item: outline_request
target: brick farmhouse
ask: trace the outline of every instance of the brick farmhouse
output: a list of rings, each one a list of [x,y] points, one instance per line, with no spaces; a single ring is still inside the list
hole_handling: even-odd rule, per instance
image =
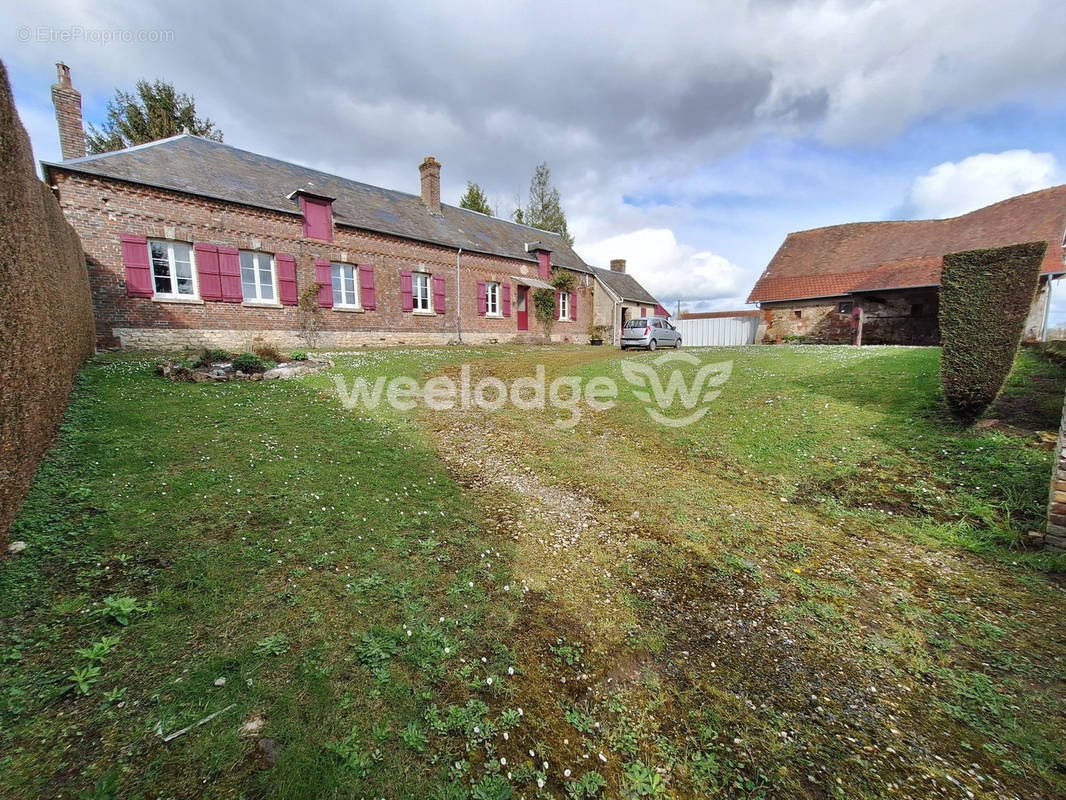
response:
[[[1065,273],[1063,244],[1066,233],[1066,185],[1018,196],[955,218],[936,220],[894,221],[844,224],[789,234],[753,288],[747,302],[758,304],[763,314],[760,341],[774,342],[792,338],[812,342],[921,345],[939,345],[938,292],[944,254],[1032,241],[1046,241],[1048,245],[1038,289],[1024,330],[1027,340],[1044,340],[1052,281]]]
[[[375,344],[439,344],[543,340],[543,328],[534,316],[533,290],[555,290],[554,341],[586,342],[600,294],[611,296],[601,271],[588,266],[560,235],[440,202],[440,163],[428,156],[420,166],[421,191],[418,195],[372,186],[187,134],[100,155],[86,156],[79,93],[72,87],[68,68],[61,64],[53,91],[64,161],[42,163],[45,179],[55,190],[64,213],[80,237],[87,256],[99,345],[143,348],[204,347],[246,350],[258,342],[285,348],[307,345],[307,326],[317,328],[317,343],[328,348]],[[628,304],[625,297],[600,316],[605,324],[618,327]],[[573,291],[557,292],[550,283],[556,270],[573,274]],[[642,287],[639,296],[655,302]],[[612,267],[624,273],[624,260]]]

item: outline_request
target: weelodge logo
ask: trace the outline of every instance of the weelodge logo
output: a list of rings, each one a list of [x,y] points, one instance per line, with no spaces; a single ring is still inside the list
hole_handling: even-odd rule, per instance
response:
[[[541,411],[550,406],[567,414],[553,423],[564,430],[580,423],[585,407],[596,412],[614,408],[619,398],[619,387],[613,379],[600,375],[584,381],[580,376],[561,376],[547,383],[544,365],[537,365],[533,376],[520,377],[508,383],[492,375],[472,381],[470,365],[463,364],[457,381],[447,376],[435,376],[422,383],[408,376],[391,378],[377,376],[372,383],[364,376],[357,377],[349,386],[342,375],[333,376],[339,399],[345,410],[377,408],[383,401],[396,410],[409,411],[421,404],[434,411],[479,409],[492,412],[509,405],[524,411]],[[704,386],[713,387],[723,384],[731,375],[732,361],[700,366],[689,385],[681,369],[672,369],[664,385],[656,368],[676,362],[699,367],[700,360],[692,354],[676,352],[662,355],[648,363],[629,358],[621,362],[623,377],[634,387],[629,391],[644,404],[652,420],[671,427],[681,427],[699,420],[707,411],[706,404],[719,395],[718,391],[704,391]]]
[[[621,362],[622,375],[636,388],[632,390],[634,396],[646,404],[654,403],[656,407],[647,404],[644,409],[654,421],[670,427],[684,427],[701,419],[708,410],[708,404],[719,395],[721,391],[710,391],[714,387],[723,385],[732,375],[733,361],[713,363],[700,366],[700,360],[692,354],[675,351],[658,356],[650,364],[634,359],[626,359]],[[686,384],[683,371],[677,368],[672,369],[665,385],[660,381],[658,368],[669,364],[678,362],[698,367],[691,384]],[[678,405],[685,415],[678,417],[670,416],[666,411],[677,411]],[[642,391],[646,385],[651,391]],[[708,391],[702,392],[706,384]]]

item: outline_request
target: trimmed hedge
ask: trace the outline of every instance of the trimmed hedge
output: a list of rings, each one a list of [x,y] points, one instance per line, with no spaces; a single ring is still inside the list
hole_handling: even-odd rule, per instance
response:
[[[75,231],[65,219],[52,190],[38,179],[29,140],[16,111],[6,69],[0,61],[0,282],[0,497],[0,544],[4,541],[40,461],[44,457],[63,418],[70,391],[82,362],[93,352],[96,341],[86,259]]]
[[[971,423],[996,399],[1011,369],[1037,286],[1047,242],[1036,242],[991,249],[967,251],[944,256],[939,299],[939,319],[942,338],[941,382],[946,400],[953,414],[965,423]]]

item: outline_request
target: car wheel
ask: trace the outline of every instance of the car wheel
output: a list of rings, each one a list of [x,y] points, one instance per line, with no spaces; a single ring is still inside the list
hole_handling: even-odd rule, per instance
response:
[[[652,339],[649,343],[648,347],[649,351],[655,351],[657,348],[657,344],[656,340]]]
[[[624,346],[620,346],[620,348],[623,352],[627,350],[628,350],[628,348]]]

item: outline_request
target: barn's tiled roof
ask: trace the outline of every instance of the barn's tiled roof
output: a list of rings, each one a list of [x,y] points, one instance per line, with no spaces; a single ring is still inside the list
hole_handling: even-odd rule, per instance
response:
[[[377,187],[187,134],[114,152],[56,163],[44,162],[45,170],[59,169],[117,179],[236,203],[298,214],[298,200],[289,197],[297,190],[332,198],[335,223],[440,245],[536,262],[535,254],[525,252],[525,243],[539,241],[552,251],[552,264],[588,273],[589,268],[560,235],[442,203],[442,214],[431,214],[418,195]]]
[[[632,276],[627,273],[596,267],[589,267],[595,276],[603,283],[618,297],[623,300],[653,305],[658,305],[658,301]]]
[[[1043,273],[1065,273],[1063,239],[1066,228],[1066,184],[1015,197],[958,217],[941,220],[898,221],[845,224],[789,234],[752,290],[747,302],[765,302],[841,295],[854,291],[939,285],[943,254],[1034,241],[1047,241]]]

